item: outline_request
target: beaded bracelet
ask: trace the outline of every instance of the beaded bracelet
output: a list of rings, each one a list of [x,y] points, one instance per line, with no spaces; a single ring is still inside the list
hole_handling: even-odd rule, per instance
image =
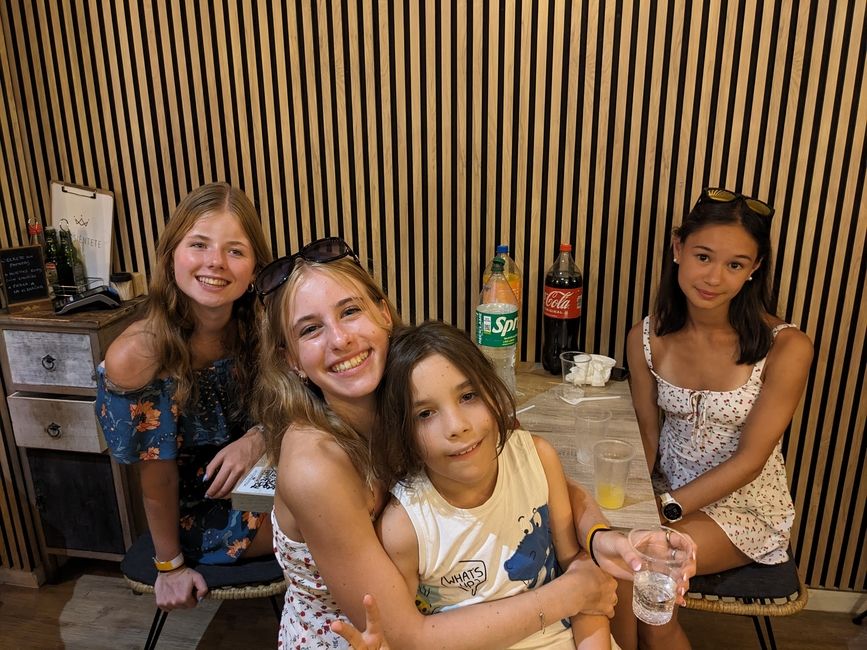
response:
[[[600,566],[594,554],[592,543],[597,532],[604,531],[608,531],[612,530],[608,524],[598,523],[591,527],[587,534],[585,547],[595,565]]]

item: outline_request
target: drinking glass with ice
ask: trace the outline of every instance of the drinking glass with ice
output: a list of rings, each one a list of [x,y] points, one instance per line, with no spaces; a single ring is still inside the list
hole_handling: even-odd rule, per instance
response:
[[[662,625],[668,623],[671,619],[679,582],[683,579],[684,570],[693,552],[691,540],[673,529],[663,526],[648,527],[630,530],[628,537],[631,545],[641,559],[641,568],[634,573],[633,594],[633,612],[639,620],[651,625]]]

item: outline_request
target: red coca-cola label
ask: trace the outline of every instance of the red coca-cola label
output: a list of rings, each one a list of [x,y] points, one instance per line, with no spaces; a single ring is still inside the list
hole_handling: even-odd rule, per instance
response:
[[[582,309],[582,288],[564,289],[546,286],[544,289],[544,297],[543,312],[544,316],[560,319],[570,319],[580,317]]]

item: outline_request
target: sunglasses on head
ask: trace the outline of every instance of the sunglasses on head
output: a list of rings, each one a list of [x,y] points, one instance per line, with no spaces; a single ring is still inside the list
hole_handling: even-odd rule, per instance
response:
[[[338,237],[327,237],[315,241],[305,246],[298,252],[275,260],[265,267],[258,275],[255,282],[255,290],[260,300],[280,287],[286,282],[299,259],[315,263],[328,263],[347,257],[351,257],[355,263],[361,266],[360,260],[349,245],[342,239]]]
[[[704,188],[695,206],[697,206],[704,201],[712,201],[722,203],[727,203],[740,200],[754,213],[760,216],[769,218],[773,216],[774,212],[774,208],[761,200],[722,188]]]

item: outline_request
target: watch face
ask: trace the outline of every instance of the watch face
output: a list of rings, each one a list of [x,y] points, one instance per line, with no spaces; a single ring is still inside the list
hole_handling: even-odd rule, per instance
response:
[[[681,518],[682,514],[682,509],[680,505],[676,503],[668,503],[663,506],[662,511],[665,518],[670,521],[675,521]]]

